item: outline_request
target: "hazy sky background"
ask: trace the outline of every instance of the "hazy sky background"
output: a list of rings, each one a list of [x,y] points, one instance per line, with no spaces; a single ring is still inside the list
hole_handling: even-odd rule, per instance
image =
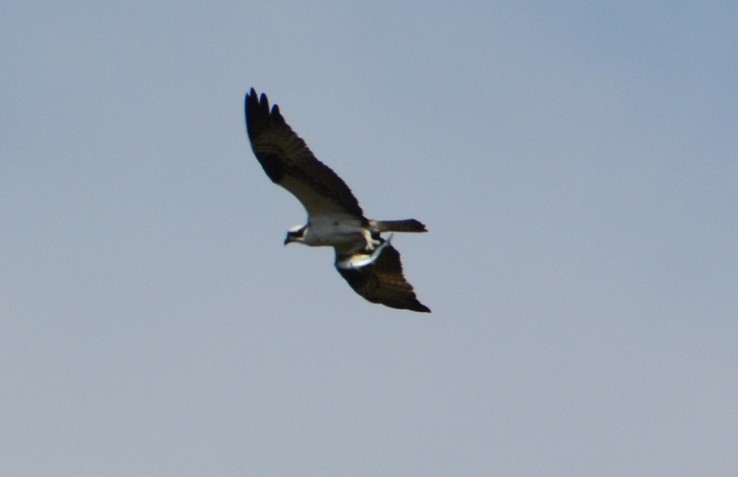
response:
[[[258,475],[524,475],[569,476],[738,475],[738,7],[735,2],[568,2],[218,3],[183,8],[180,2],[7,2],[0,20],[0,465],[5,475],[105,476]],[[333,250],[281,245],[287,228],[306,220],[299,202],[269,181],[247,145],[242,98],[251,85],[267,93],[319,158],[345,178],[372,219],[416,217],[429,225],[428,235],[396,235],[408,278],[433,314],[414,314],[370,304],[354,293],[333,268]]]

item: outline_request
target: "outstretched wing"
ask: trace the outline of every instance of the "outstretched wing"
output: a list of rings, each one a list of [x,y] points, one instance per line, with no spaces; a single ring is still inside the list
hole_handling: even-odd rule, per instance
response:
[[[245,99],[245,113],[248,134],[254,154],[271,180],[291,192],[303,205],[310,216],[344,213],[359,218],[364,222],[363,212],[348,186],[339,176],[315,157],[301,138],[287,125],[276,104],[270,109],[267,97],[263,92],[259,98],[253,87]]]
[[[421,312],[430,312],[430,309],[418,301],[411,284],[407,282],[402,273],[402,266],[399,252],[391,246],[390,242],[385,242],[380,246],[384,248],[376,259],[371,260],[371,255],[364,253],[348,255],[342,255],[337,249],[335,267],[341,275],[356,292],[370,302],[382,304],[392,308],[405,309]]]

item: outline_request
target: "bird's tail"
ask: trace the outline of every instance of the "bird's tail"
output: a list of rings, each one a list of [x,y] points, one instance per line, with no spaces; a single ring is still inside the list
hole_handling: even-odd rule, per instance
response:
[[[370,221],[370,226],[372,231],[381,232],[426,232],[427,230],[424,224],[415,219],[407,219],[403,220],[394,220],[382,221],[374,220]]]

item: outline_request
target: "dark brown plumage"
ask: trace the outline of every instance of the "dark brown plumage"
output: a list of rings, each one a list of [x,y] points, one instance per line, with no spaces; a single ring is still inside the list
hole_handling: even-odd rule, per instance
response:
[[[393,308],[404,309],[421,312],[430,312],[430,309],[418,301],[411,284],[406,281],[403,275],[401,261],[399,252],[388,243],[373,263],[360,268],[344,268],[336,266],[337,270],[355,291],[369,301],[375,303],[380,303]],[[336,251],[336,260],[338,264],[342,258],[338,251]]]
[[[301,201],[311,216],[328,213],[345,212],[358,217],[366,221],[358,201],[344,181],[332,170],[317,159],[304,142],[286,123],[276,103],[270,110],[268,99],[263,92],[259,98],[253,87],[246,99],[245,110],[248,135],[255,155],[269,178],[275,183],[285,188]]]
[[[335,267],[354,290],[370,302],[383,304],[393,308],[424,312],[430,312],[429,308],[419,302],[412,287],[404,278],[399,253],[379,235],[384,232],[426,232],[425,225],[414,219],[379,221],[365,218],[358,201],[344,181],[328,167],[318,160],[299,136],[287,125],[276,104],[271,107],[265,94],[258,96],[253,87],[246,97],[245,108],[247,131],[253,152],[270,180],[292,193],[304,206],[308,214],[308,224],[290,231],[284,243],[299,242],[313,246],[333,246],[336,254]]]

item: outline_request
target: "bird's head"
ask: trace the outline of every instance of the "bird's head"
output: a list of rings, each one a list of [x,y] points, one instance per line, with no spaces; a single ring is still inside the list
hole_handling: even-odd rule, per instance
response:
[[[292,227],[287,233],[284,243],[286,245],[292,242],[303,242],[305,233],[307,226],[305,225],[297,225],[299,226]]]

